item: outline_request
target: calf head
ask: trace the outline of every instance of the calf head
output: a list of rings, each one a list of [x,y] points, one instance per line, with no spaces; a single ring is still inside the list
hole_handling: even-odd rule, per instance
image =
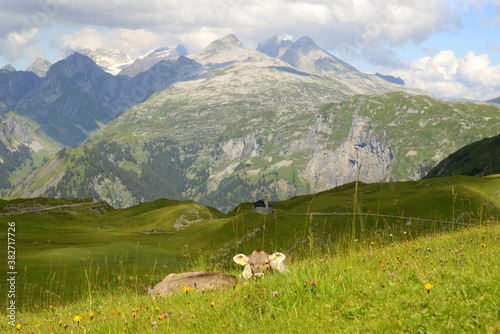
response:
[[[239,254],[233,257],[233,261],[240,265],[244,266],[244,270],[241,276],[248,279],[253,276],[258,277],[262,277],[266,271],[271,270],[277,270],[283,273],[285,270],[284,264],[282,262],[286,257],[283,253],[277,252],[270,254],[260,250],[255,250],[248,256],[244,254]]]

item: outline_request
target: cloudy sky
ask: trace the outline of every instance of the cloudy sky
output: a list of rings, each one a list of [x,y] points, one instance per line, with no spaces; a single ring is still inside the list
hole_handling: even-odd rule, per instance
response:
[[[156,48],[184,44],[190,53],[196,53],[212,41],[229,33],[235,34],[247,48],[255,48],[262,39],[275,34],[294,40],[302,36],[310,36],[319,46],[354,65],[363,72],[390,74],[403,78],[407,85],[427,90],[440,97],[465,98],[484,100],[500,96],[500,0],[485,1],[479,0],[210,0],[5,0],[0,2],[0,68],[9,63],[22,71],[39,56],[54,62],[64,57],[75,48],[106,48],[120,50],[132,56],[138,56]]]

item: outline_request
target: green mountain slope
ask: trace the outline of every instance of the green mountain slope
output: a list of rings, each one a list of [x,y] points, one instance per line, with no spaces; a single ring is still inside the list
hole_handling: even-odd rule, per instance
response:
[[[28,118],[10,112],[0,116],[0,196],[3,196],[7,190],[24,178],[34,169],[41,166],[51,158],[53,158],[60,147],[50,141],[45,133],[37,123]]]
[[[242,201],[257,200],[270,188],[273,198],[285,199],[295,195],[321,191],[357,180],[368,182],[420,179],[442,159],[462,146],[500,131],[500,125],[492,125],[489,120],[500,118],[500,109],[489,105],[446,102],[429,97],[397,93],[372,96],[359,95],[312,110],[298,110],[286,104],[258,108],[258,100],[246,95],[234,96],[235,86],[217,84],[217,91],[204,96],[201,92],[185,95],[175,87],[157,94],[144,103],[127,111],[102,131],[91,136],[83,147],[67,151],[65,158],[53,162],[53,172],[48,174],[42,169],[25,180],[12,194],[17,197],[27,197],[42,184],[46,187],[36,195],[68,197],[89,197],[104,199],[117,208],[163,197],[179,199],[195,199],[201,203],[227,211]],[[284,88],[291,89],[289,80]],[[271,98],[261,103],[270,104]]]
[[[462,175],[480,176],[500,173],[500,135],[497,136],[483,139],[468,145],[451,154],[431,170],[429,172],[426,176],[427,178],[443,176]]]

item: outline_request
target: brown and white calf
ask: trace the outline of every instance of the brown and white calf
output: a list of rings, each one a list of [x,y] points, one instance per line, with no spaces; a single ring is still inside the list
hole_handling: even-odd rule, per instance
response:
[[[237,279],[235,276],[222,273],[206,272],[188,272],[184,273],[173,273],[169,275],[148,292],[153,297],[164,296],[184,291],[197,290],[203,291],[230,288],[234,288],[236,284]]]
[[[248,279],[253,276],[258,277],[262,277],[266,271],[272,270],[276,270],[282,273],[286,271],[283,261],[286,257],[283,253],[277,252],[270,254],[264,251],[260,250],[255,250],[248,256],[244,254],[239,254],[233,257],[233,261],[245,267],[241,275],[241,277]]]

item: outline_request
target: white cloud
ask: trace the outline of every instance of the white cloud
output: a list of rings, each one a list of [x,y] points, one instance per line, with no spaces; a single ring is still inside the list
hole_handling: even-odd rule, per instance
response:
[[[191,43],[192,51],[197,52],[208,44],[208,36],[219,37],[227,33],[233,33],[250,46],[254,46],[262,39],[272,34],[300,36],[308,35],[328,50],[339,50],[342,43],[351,46],[350,50],[358,53],[367,48],[378,51],[387,46],[401,45],[409,41],[421,42],[436,32],[460,28],[460,20],[449,4],[449,0],[423,0],[417,1],[395,0],[387,2],[375,0],[297,0],[220,0],[206,1],[194,0],[144,1],[122,0],[107,1],[99,0],[73,1],[64,0],[28,0],[21,2],[17,0],[2,0],[2,7],[8,8],[12,23],[0,24],[0,38],[20,29],[19,22],[37,18],[42,28],[49,28],[54,24],[70,27],[97,27],[95,39],[106,40],[111,33],[103,33],[99,28],[106,28],[112,31],[116,29],[127,29],[129,36],[134,30],[147,31],[154,35],[162,36],[164,40],[179,40],[186,44]],[[138,38],[135,43],[156,42],[158,38],[142,40]],[[83,31],[79,36],[73,33],[71,37],[85,38]],[[69,44],[68,38],[62,37],[63,45]],[[187,41],[187,37],[195,39],[197,44]],[[199,33],[207,37],[194,37]],[[160,46],[151,44],[150,48]]]
[[[407,62],[403,63],[404,68],[390,72],[391,75],[398,76],[404,79],[406,85],[426,90],[434,94],[442,97],[457,98],[465,98],[481,100],[486,100],[492,98],[497,97],[500,91],[500,64],[492,65],[488,54],[483,54],[477,55],[472,51],[468,52],[464,57],[457,57],[455,53],[451,50],[444,50],[433,56],[426,56],[412,62]]]
[[[35,28],[31,28],[18,33],[19,32],[12,32],[7,35],[6,38],[0,40],[0,50],[10,59],[14,59],[25,56],[30,55],[36,47],[36,45],[40,38],[39,33],[39,29]]]

